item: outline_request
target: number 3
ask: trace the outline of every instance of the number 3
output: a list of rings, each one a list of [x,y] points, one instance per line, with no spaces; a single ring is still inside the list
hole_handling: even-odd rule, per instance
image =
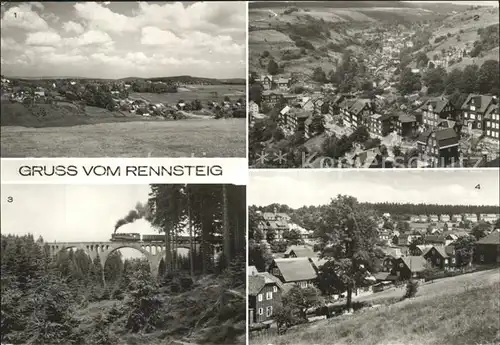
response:
[[[13,197],[11,196],[10,195],[7,199],[8,202],[11,203],[13,202]]]

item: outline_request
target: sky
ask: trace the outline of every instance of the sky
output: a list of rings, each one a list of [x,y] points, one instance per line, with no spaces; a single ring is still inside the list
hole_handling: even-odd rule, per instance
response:
[[[491,6],[498,7],[499,5],[498,1],[404,1],[407,2],[413,2],[420,3],[418,2],[435,3],[448,3],[460,5],[465,5],[469,6],[473,5],[484,6]]]
[[[345,170],[329,171],[304,169],[306,170],[280,170],[278,174],[274,171],[251,171],[247,193],[248,197],[248,205],[266,206],[273,203],[286,204],[295,209],[303,206],[326,204],[339,194],[355,196],[360,202],[394,202],[451,204],[490,205],[499,205],[499,187],[498,170],[494,169],[468,170],[377,170],[373,169],[365,170]],[[475,188],[479,183],[480,189]]]
[[[1,229],[3,234],[13,234],[24,235],[29,233],[33,234],[36,240],[41,235],[46,242],[99,241],[109,241],[113,232],[116,221],[126,216],[129,211],[139,202],[143,203],[147,202],[150,189],[149,185],[50,185],[46,184],[14,185],[3,184],[1,192],[2,196],[1,213]],[[133,223],[124,225],[117,231],[123,233],[159,234],[159,232],[148,222],[144,220],[138,220]],[[125,256],[140,256],[135,249],[121,250]],[[8,202],[9,197],[13,198],[12,202]]]
[[[159,77],[185,75],[214,78],[246,78],[246,4],[242,2],[137,2],[44,2],[6,3],[1,9],[1,73],[6,76],[40,77],[56,76],[100,78],[148,77]]]

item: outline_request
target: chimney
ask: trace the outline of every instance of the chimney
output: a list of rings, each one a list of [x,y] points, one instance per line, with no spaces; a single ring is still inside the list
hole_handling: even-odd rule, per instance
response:
[[[277,207],[274,207],[274,215],[278,214],[277,213]]]

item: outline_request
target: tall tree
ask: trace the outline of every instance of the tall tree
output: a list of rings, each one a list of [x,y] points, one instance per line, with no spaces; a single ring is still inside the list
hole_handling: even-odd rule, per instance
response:
[[[224,258],[226,262],[226,266],[224,267],[229,267],[231,262],[231,235],[229,227],[228,201],[227,190],[227,186],[224,184],[222,184],[223,206],[223,226],[224,246],[223,248]]]
[[[464,69],[462,75],[462,79],[460,83],[460,91],[463,93],[474,93],[477,88],[477,80],[479,68],[477,65],[467,65]]]
[[[492,93],[497,95],[500,90],[499,83],[499,61],[495,60],[488,60],[483,63],[478,72],[477,79],[477,88],[480,93],[485,94]]]
[[[163,184],[159,185],[151,185],[151,191],[148,203],[151,210],[151,214],[150,218],[152,224],[165,233],[165,263],[168,271],[172,271],[174,265],[173,258],[172,237],[173,237],[176,225],[179,224],[183,216],[183,202],[184,196],[182,192],[182,185],[178,184]]]
[[[333,263],[332,268],[333,272],[324,272],[329,274],[333,273],[338,277],[340,282],[347,293],[347,302],[346,307],[350,309],[353,290],[358,286],[363,286],[378,254],[375,248],[378,238],[377,227],[375,222],[376,218],[374,212],[361,205],[355,197],[339,195],[330,202],[323,215],[323,222],[320,227],[320,238],[324,247],[320,255]]]

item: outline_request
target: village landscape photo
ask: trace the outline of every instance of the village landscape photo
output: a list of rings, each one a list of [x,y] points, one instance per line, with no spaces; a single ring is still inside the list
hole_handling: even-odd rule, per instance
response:
[[[484,167],[499,166],[500,116],[498,112],[499,80],[499,20],[498,1],[325,1],[285,2],[249,2],[248,45],[249,67],[249,165],[253,168],[347,168]]]
[[[1,157],[246,157],[246,3],[240,2],[112,2],[1,2]]]
[[[226,184],[127,185],[8,185],[2,184],[1,253],[1,344],[8,344],[157,345],[246,344],[246,305],[246,186]]]
[[[248,264],[248,313],[249,345],[349,345],[485,345],[500,343],[500,222],[498,169],[423,170],[305,170],[251,171],[248,189],[249,223]]]

